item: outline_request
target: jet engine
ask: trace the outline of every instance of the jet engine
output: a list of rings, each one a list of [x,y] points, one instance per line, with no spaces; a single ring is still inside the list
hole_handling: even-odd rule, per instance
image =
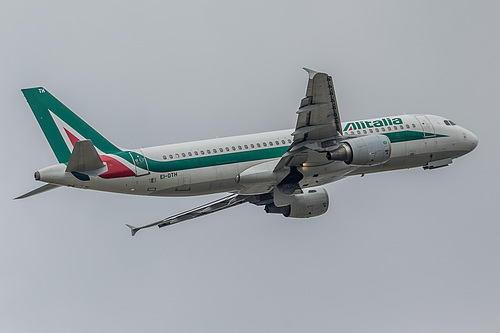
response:
[[[324,214],[328,210],[329,200],[327,191],[323,188],[312,188],[303,191],[303,193],[295,194],[290,195],[290,204],[284,206],[278,207],[273,203],[267,204],[265,208],[266,213],[281,213],[284,217],[305,218],[318,216]]]
[[[389,160],[391,153],[391,144],[389,138],[384,135],[370,135],[366,136],[360,137],[345,140],[340,143],[339,147],[332,151],[327,153],[327,158],[330,160],[334,160],[343,161],[347,164],[357,165],[361,166],[368,165],[377,165],[382,164]]]

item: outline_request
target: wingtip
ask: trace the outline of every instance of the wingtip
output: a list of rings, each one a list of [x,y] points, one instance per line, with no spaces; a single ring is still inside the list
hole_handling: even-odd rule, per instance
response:
[[[308,68],[304,67],[302,68],[309,74],[309,78],[312,80],[317,73],[318,75],[318,72]]]
[[[127,224],[125,225],[131,229],[131,233],[133,237],[137,232],[138,231],[141,229],[134,226]]]

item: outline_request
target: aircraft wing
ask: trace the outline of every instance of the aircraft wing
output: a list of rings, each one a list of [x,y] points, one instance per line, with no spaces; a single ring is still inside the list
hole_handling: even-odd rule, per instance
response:
[[[227,196],[195,208],[172,216],[168,217],[156,222],[146,225],[139,227],[135,227],[131,225],[126,224],[131,230],[133,237],[139,230],[155,226],[158,226],[159,228],[189,220],[194,218],[212,213],[244,203],[250,201],[253,196],[245,195],[232,194]]]
[[[298,116],[295,130],[292,134],[294,138],[292,144],[274,169],[276,171],[285,167],[299,166],[306,162],[311,165],[318,165],[327,163],[326,154],[327,148],[336,145],[336,139],[342,136],[342,129],[332,77],[327,74],[316,72],[310,69],[304,68],[309,73],[309,79],[306,91],[306,95],[301,101],[299,109],[297,112]]]

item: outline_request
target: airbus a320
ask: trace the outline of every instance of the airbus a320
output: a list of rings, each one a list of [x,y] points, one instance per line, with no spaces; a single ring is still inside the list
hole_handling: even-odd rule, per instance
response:
[[[474,150],[478,143],[477,136],[445,117],[423,114],[384,116],[373,119],[341,122],[332,77],[306,68],[308,79],[305,97],[300,101],[295,129],[285,130],[136,149],[126,149],[112,143],[42,87],[23,89],[23,93],[57,159],[58,163],[35,172],[35,180],[48,183],[15,199],[21,199],[62,186],[138,195],[157,196],[193,196],[229,192],[226,196],[196,208],[138,227],[129,225],[133,236],[142,229],[154,226],[164,227],[245,203],[264,207],[265,213],[274,213],[293,218],[310,218],[326,213],[329,206],[328,194],[323,185],[351,176],[385,171],[418,167],[433,169],[449,165],[453,160]]]

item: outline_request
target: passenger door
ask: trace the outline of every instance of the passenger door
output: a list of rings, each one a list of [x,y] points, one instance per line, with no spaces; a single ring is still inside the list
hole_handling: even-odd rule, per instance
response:
[[[420,125],[417,125],[416,129],[422,131],[423,135],[422,139],[411,140],[406,142],[407,158],[408,167],[414,167],[422,165],[428,162],[430,158],[429,150],[433,140],[426,140],[432,138],[436,136],[434,127],[428,118],[424,115],[416,115],[415,117],[417,121]]]
[[[434,137],[435,135],[435,130],[432,124],[428,118],[424,115],[416,115],[415,117],[422,128],[424,134],[424,138],[430,137]]]

